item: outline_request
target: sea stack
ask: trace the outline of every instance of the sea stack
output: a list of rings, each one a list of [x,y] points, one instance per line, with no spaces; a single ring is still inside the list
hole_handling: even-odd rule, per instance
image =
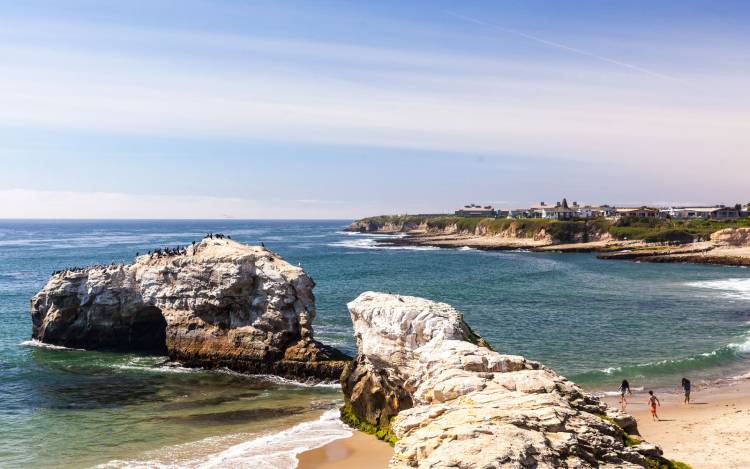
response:
[[[141,255],[131,264],[70,269],[53,275],[43,289],[31,299],[32,337],[42,342],[76,348],[129,351],[140,350],[167,353],[171,359],[187,366],[224,367],[243,372],[275,374],[295,378],[338,379],[348,359],[343,354],[314,340],[312,322],[316,313],[313,292],[314,282],[302,269],[291,265],[268,249],[244,245],[228,239],[206,238],[178,254]]]
[[[540,364],[520,357],[496,352],[464,322],[461,314],[449,305],[414,297],[367,292],[348,304],[358,346],[358,356],[341,377],[346,401],[341,413],[345,421],[396,443],[390,468],[565,468],[644,467],[664,460],[658,447],[641,442],[628,434],[637,432],[633,417],[615,410],[609,410],[596,398],[582,391],[578,386]]]

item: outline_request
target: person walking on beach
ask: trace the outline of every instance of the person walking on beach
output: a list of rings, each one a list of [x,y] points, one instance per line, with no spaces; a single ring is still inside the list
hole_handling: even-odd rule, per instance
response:
[[[655,396],[653,391],[649,389],[649,403],[650,411],[652,416],[652,420],[659,421],[659,418],[657,414],[657,403],[659,407],[660,406],[660,402],[658,398]]]
[[[619,386],[619,390],[621,394],[621,406],[623,409],[627,406],[626,393],[632,395],[632,391],[631,391],[629,383],[627,379],[623,379],[623,380],[620,387]]]
[[[684,404],[690,404],[691,383],[688,379],[683,377],[682,380],[681,385],[684,391]]]

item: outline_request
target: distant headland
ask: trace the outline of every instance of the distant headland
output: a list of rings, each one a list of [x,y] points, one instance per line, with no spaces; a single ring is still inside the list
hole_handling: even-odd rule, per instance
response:
[[[355,221],[346,229],[353,232],[391,234],[403,233],[407,236],[381,240],[385,244],[432,246],[450,248],[466,247],[484,250],[502,250],[525,249],[537,251],[578,252],[598,252],[600,258],[657,262],[686,262],[746,266],[750,265],[750,204],[718,205],[706,207],[617,207],[609,205],[582,205],[563,200],[554,204],[539,203],[528,208],[510,209],[497,209],[490,205],[467,204],[450,214],[386,215],[363,218]]]

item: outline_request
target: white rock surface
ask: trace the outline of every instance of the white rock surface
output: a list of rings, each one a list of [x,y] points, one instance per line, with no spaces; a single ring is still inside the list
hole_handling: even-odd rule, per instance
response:
[[[337,354],[313,340],[311,324],[316,314],[313,292],[314,282],[302,269],[291,265],[267,249],[244,245],[228,239],[207,238],[187,248],[186,253],[160,256],[141,255],[132,264],[104,266],[68,270],[55,274],[31,302],[33,337],[44,342],[76,348],[165,351],[184,364],[213,367],[225,366],[242,371],[265,372],[292,375],[312,375],[337,380],[344,362],[327,362]]]
[[[623,429],[602,418],[607,407],[572,383],[546,367],[518,356],[501,354],[480,345],[480,338],[469,329],[459,312],[449,305],[413,297],[367,292],[348,304],[355,331],[359,352],[352,367],[341,378],[348,406],[362,419],[381,428],[388,428],[398,438],[390,468],[454,468],[536,467],[540,468],[645,467],[645,459],[637,450],[623,446]],[[622,422],[627,421],[626,416],[616,411]]]

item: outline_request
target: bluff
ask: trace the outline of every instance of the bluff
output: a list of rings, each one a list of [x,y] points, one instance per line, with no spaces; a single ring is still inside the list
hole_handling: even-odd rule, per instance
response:
[[[426,215],[395,215],[365,218],[352,222],[345,230],[362,233],[408,233],[415,236],[431,236],[452,235],[501,238],[540,241],[552,244],[576,243],[608,240],[612,238],[608,231],[611,224],[608,220],[562,220],[490,218]]]
[[[47,343],[84,349],[143,350],[165,353],[186,366],[225,367],[242,372],[269,373],[298,378],[338,379],[348,357],[314,340],[312,322],[316,313],[313,292],[314,282],[301,268],[293,266],[265,248],[244,245],[228,239],[206,238],[180,254],[155,256],[142,254],[131,264],[71,269],[56,273],[31,300],[32,338]]]
[[[511,467],[564,468],[647,467],[664,461],[659,448],[639,441],[624,432],[636,433],[634,418],[615,410],[609,410],[596,398],[582,391],[578,386],[540,364],[519,356],[497,353],[463,321],[462,315],[449,305],[414,297],[367,292],[348,304],[358,346],[358,355],[342,376],[342,387],[346,398],[341,417],[349,423],[377,433],[382,438],[396,443],[389,468],[484,468]]]

